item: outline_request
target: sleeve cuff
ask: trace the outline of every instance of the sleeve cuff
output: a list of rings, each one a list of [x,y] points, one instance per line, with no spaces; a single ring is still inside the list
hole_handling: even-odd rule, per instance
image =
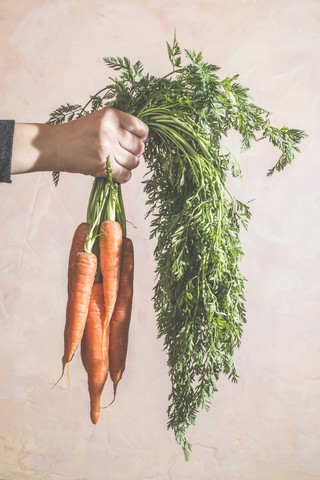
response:
[[[0,182],[11,183],[11,169],[12,151],[15,122],[14,120],[0,120]]]

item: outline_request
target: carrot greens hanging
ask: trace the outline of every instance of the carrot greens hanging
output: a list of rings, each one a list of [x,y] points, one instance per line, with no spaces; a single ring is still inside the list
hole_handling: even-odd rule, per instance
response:
[[[246,321],[245,300],[245,279],[240,270],[239,263],[243,255],[240,234],[242,228],[247,228],[251,215],[249,204],[236,199],[226,186],[227,175],[241,177],[241,169],[231,152],[227,153],[221,142],[231,129],[240,133],[242,150],[249,149],[253,142],[266,139],[280,150],[280,159],[268,172],[268,176],[290,164],[299,150],[298,145],[306,135],[303,131],[286,127],[278,128],[271,125],[269,112],[253,103],[248,90],[238,82],[238,75],[221,79],[217,75],[218,67],[204,61],[202,53],[184,50],[187,63],[183,66],[180,48],[175,35],[172,46],[167,42],[167,51],[171,66],[171,72],[160,78],[144,72],[141,61],[131,64],[128,58],[110,57],[104,59],[107,66],[119,72],[119,76],[93,96],[83,108],[79,105],[60,107],[51,114],[49,123],[60,123],[77,118],[104,107],[116,108],[136,116],[145,122],[153,133],[147,141],[144,156],[148,170],[144,184],[151,221],[150,237],[158,239],[154,253],[156,263],[156,280],[153,299],[159,335],[163,340],[168,360],[168,370],[172,387],[169,397],[168,416],[168,427],[174,431],[177,442],[182,446],[186,459],[190,456],[191,446],[186,437],[186,428],[195,422],[200,409],[209,410],[221,374],[225,374],[235,383],[238,378],[234,362],[234,349],[240,346],[243,326]],[[54,181],[58,183],[59,173],[54,172]]]

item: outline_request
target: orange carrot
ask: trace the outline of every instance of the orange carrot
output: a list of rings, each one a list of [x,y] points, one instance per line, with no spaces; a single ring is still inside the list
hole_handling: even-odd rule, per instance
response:
[[[128,341],[129,328],[131,316],[133,292],[134,254],[132,241],[127,238],[123,238],[121,271],[118,296],[110,324],[109,355],[109,368],[114,390],[114,402],[117,386],[125,369]]]
[[[109,365],[108,356],[109,326],[104,333],[103,327],[105,322],[105,314],[106,316],[104,301],[103,287],[102,283],[94,283],[92,290],[89,307],[87,320],[83,337],[81,343],[81,354],[83,363],[88,375],[88,386],[90,398],[90,415],[92,423],[96,424],[100,415],[100,399],[107,378]]]
[[[86,340],[86,332],[85,329],[81,340],[81,356],[82,362],[86,371],[88,370],[88,363],[86,349],[87,351]],[[90,307],[90,302],[89,304],[89,309]]]
[[[69,253],[68,270],[67,286],[68,296],[66,320],[66,324],[68,323],[68,319],[70,316],[69,310],[72,302],[71,298],[73,286],[75,265],[77,254],[83,251],[85,242],[89,229],[89,224],[84,222],[79,224],[75,231],[72,241],[70,251]],[[63,375],[66,363],[64,356],[62,362],[63,363],[62,372],[59,378],[52,388],[59,382]],[[65,343],[66,341],[66,325],[65,327]]]
[[[90,298],[97,267],[97,258],[93,253],[79,252],[75,258],[73,273],[72,289],[68,300],[64,336],[64,354],[62,358],[62,376],[66,364],[70,362],[81,340],[86,323]]]
[[[100,251],[100,265],[103,281],[103,286],[106,314],[104,328],[105,331],[110,322],[116,301],[118,292],[120,275],[122,248],[122,230],[120,225],[118,222],[109,220],[102,223],[100,229],[99,245]]]
[[[89,223],[82,222],[76,229],[72,240],[71,247],[69,255],[68,270],[68,298],[71,293],[73,273],[74,266],[75,260],[77,253],[82,252],[84,248],[84,244],[89,230]]]

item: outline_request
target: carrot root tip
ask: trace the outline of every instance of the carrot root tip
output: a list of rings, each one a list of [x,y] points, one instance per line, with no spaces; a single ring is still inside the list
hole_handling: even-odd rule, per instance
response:
[[[112,401],[107,405],[104,407],[101,408],[107,408],[111,406],[114,402],[116,397],[116,392],[118,384],[118,382],[116,383],[114,383],[113,393],[114,393]]]
[[[90,417],[93,424],[97,424],[98,421],[100,416],[99,412],[95,411],[91,411],[90,413]]]
[[[62,360],[62,372],[59,378],[58,379],[51,388],[51,390],[59,383],[62,378],[64,374],[66,362],[64,361],[64,357]]]

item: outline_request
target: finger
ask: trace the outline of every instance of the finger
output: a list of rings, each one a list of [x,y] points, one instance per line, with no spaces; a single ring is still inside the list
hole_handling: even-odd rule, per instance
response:
[[[148,136],[149,130],[148,126],[141,120],[131,115],[124,112],[121,112],[120,120],[120,124],[122,128],[135,135],[140,138],[141,138],[142,141],[146,140]]]
[[[140,138],[133,134],[128,131],[121,128],[121,129],[118,136],[118,142],[120,146],[123,149],[131,153],[136,156],[140,156],[143,152],[145,147],[144,143],[141,138]]]
[[[114,166],[112,163],[113,176],[114,180],[121,184],[125,183],[129,181],[132,175],[131,171],[126,168],[122,166],[116,161],[115,162]]]
[[[120,149],[116,154],[114,157],[115,162],[119,164],[120,166],[129,170],[131,170],[137,167],[138,166],[140,161],[138,157],[123,149]]]

